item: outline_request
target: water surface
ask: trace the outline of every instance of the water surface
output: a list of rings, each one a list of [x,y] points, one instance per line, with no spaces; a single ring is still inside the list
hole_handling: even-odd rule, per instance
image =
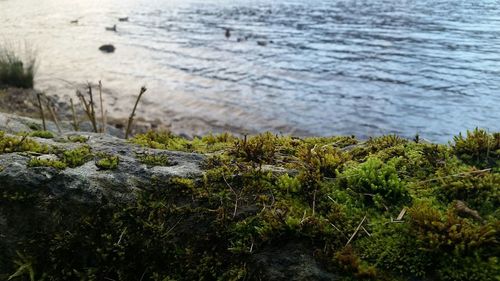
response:
[[[27,0],[0,0],[0,38],[10,42],[25,41],[36,47],[40,63],[35,87],[61,96],[73,95],[74,89],[83,82],[102,80],[107,90],[108,109],[114,116],[127,116],[141,85],[146,84],[149,89],[137,114],[150,119],[159,119],[170,124],[176,133],[199,134],[211,131],[257,132],[267,130],[294,135],[326,135],[353,134],[361,137],[390,133],[411,137],[417,133],[433,141],[445,142],[458,132],[478,126],[494,131],[500,131],[500,1],[422,0],[409,1],[383,0],[350,1],[314,0],[111,0],[107,1]],[[104,54],[97,50],[99,45],[113,43],[117,49],[114,54]],[[117,24],[118,33],[105,31],[105,27]],[[231,28],[232,36],[227,40],[224,35],[225,28]],[[117,22],[121,16],[129,16],[129,22]],[[258,46],[257,41],[266,42],[267,46]],[[79,19],[78,24],[70,24],[73,19]],[[238,38],[248,38],[238,43]]]

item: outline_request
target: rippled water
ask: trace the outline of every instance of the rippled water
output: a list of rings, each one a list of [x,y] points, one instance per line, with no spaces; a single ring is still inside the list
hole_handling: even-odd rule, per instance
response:
[[[134,97],[143,83],[149,88],[139,114],[150,119],[157,118],[171,123],[173,131],[191,134],[227,130],[252,133],[265,130],[300,135],[321,135],[354,134],[362,137],[375,134],[394,133],[411,136],[417,133],[431,140],[444,142],[460,131],[478,126],[494,131],[500,128],[500,1],[420,0],[411,1],[391,0],[262,0],[256,1],[234,0],[142,0],[78,1],[0,0],[0,38],[9,41],[25,40],[37,48],[40,61],[36,87],[59,95],[72,94],[75,86],[83,82],[102,80],[109,91],[107,102],[113,114],[125,116],[132,107]],[[98,46],[112,42],[118,50],[109,55],[98,52]],[[118,32],[105,31],[104,27],[117,24]],[[227,40],[224,35],[224,28],[232,29],[232,36]],[[117,17],[128,16],[130,22],[118,22]],[[267,46],[258,46],[257,41],[265,41]],[[78,18],[78,25],[69,22]],[[237,42],[239,37],[247,41]]]

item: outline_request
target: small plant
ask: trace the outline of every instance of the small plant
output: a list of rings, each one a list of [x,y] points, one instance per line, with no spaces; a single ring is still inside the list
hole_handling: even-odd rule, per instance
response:
[[[22,88],[33,88],[34,82],[36,60],[33,54],[28,54],[26,59],[24,60],[15,52],[5,47],[0,47],[0,86],[8,86]]]
[[[365,198],[365,201],[372,202],[378,207],[385,207],[389,205],[396,205],[407,202],[410,199],[409,194],[402,180],[398,176],[394,159],[386,163],[375,157],[370,157],[366,162],[350,168],[340,175],[345,183],[345,187],[359,193]]]
[[[95,164],[100,170],[112,170],[117,168],[119,163],[119,157],[115,155],[101,154],[100,157],[102,157],[102,158],[96,161]]]
[[[454,137],[454,143],[453,148],[458,157],[468,164],[472,164],[482,168],[492,165],[500,163],[500,133],[490,134],[484,130],[476,128],[474,131],[468,131],[465,138],[460,134]]]
[[[80,166],[91,160],[93,156],[91,152],[91,150],[89,146],[82,146],[82,147],[71,150],[64,151],[63,154],[62,158],[63,162],[67,164],[67,166],[71,167],[72,168],[79,166]]]
[[[48,146],[39,143],[31,139],[25,134],[21,136],[7,136],[4,132],[0,131],[0,153],[4,153],[21,152],[27,151],[39,153],[47,153],[49,150]]]
[[[278,142],[278,137],[268,131],[267,133],[262,134],[258,135],[248,138],[245,136],[241,141],[241,139],[237,141],[231,153],[232,154],[238,157],[240,157],[248,161],[254,162],[258,164],[273,163],[275,159],[275,154],[278,148],[277,144]]]
[[[143,155],[138,155],[138,160],[139,158],[140,162],[149,166],[167,166],[169,165],[169,161],[167,155],[157,154],[141,154]]]
[[[54,136],[52,132],[48,131],[33,131],[35,132],[31,132],[30,135],[32,137],[46,138],[47,139],[54,138]]]
[[[140,92],[138,96],[133,109],[130,116],[129,117],[127,126],[125,134],[125,139],[128,139],[133,121],[133,119],[135,116],[135,112],[138,104],[142,96],[147,90],[145,86],[143,86],[142,88],[141,86]]]
[[[51,167],[55,168],[59,170],[62,170],[66,168],[66,164],[63,162],[58,160],[46,159],[41,159],[37,157],[35,157],[30,159],[27,165],[29,167]]]
[[[89,138],[85,136],[79,135],[75,135],[71,136],[68,136],[68,140],[72,142],[81,143],[85,143],[87,142]]]

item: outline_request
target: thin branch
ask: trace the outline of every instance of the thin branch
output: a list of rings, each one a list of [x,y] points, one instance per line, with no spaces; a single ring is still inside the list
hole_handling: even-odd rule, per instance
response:
[[[345,246],[346,246],[351,242],[358,232],[362,226],[362,225],[366,219],[366,215],[365,215],[361,222],[359,224],[354,232],[351,236],[349,240],[347,242]]]
[[[233,219],[236,215],[238,206],[239,197],[235,190],[233,188],[228,182],[225,178],[224,175],[222,175],[223,179],[226,184],[230,189],[233,193],[235,197],[235,201],[233,213]]]
[[[86,100],[83,94],[78,90],[77,89],[76,93],[80,100],[84,108],[84,110],[87,116],[93,127],[95,133],[96,131],[97,133],[97,128],[95,122],[92,117],[90,105]]]
[[[42,105],[40,95],[41,97],[41,93],[37,93],[38,104],[39,106],[40,111],[43,124],[43,130],[46,130],[46,125],[45,120],[44,113]]]
[[[51,101],[49,97],[45,96],[46,100],[46,104],[48,108],[54,122],[56,126],[59,133],[62,133],[62,131],[59,124],[57,117],[53,109]]]
[[[100,102],[101,120],[101,133],[105,133],[106,131],[106,126],[104,112],[103,102],[102,93],[102,84],[100,80],[99,81],[98,87],[99,89]]]
[[[367,235],[371,237],[372,236],[364,227],[363,225],[361,228]]]
[[[125,135],[125,139],[128,139],[129,133],[130,135],[130,130],[133,120],[137,106],[142,96],[147,90],[145,86],[143,86],[142,88],[141,86],[140,92],[138,96],[133,109],[129,118]]]
[[[89,103],[90,109],[91,121],[93,124],[96,133],[97,132],[98,132],[96,120],[95,115],[95,108],[94,104],[92,88],[90,82],[88,82],[88,92],[90,100]]]
[[[73,126],[74,130],[77,131],[79,130],[78,124],[76,116],[75,108],[74,105],[73,100],[74,99],[70,98],[71,110],[72,110]]]
[[[125,227],[121,233],[119,239],[116,244],[119,245],[120,245],[120,244],[125,233],[127,229],[127,227]]]
[[[493,169],[489,168],[484,169],[468,172],[459,173],[450,175],[444,177],[434,178],[418,182],[419,184],[429,182],[438,180],[446,178],[461,176],[472,174],[487,172],[491,171]]]

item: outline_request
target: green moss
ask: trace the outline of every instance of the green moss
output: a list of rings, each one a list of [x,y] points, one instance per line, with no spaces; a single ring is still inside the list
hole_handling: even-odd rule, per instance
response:
[[[137,157],[141,163],[145,164],[149,166],[169,166],[170,164],[167,155],[159,154],[154,154],[144,153],[146,154],[141,154],[137,155]]]
[[[454,143],[453,148],[458,157],[467,163],[481,168],[492,167],[493,165],[500,166],[500,133],[490,134],[484,130],[476,128],[474,131],[467,131],[466,137],[464,137],[460,134],[454,138]]]
[[[54,138],[54,136],[52,132],[48,131],[34,131],[30,133],[30,136],[33,137],[45,138],[47,139]]]
[[[103,154],[98,155],[99,159],[95,162],[96,166],[101,170],[113,170],[117,168],[119,163],[119,157],[115,155]]]
[[[31,122],[27,124],[30,129],[36,131],[41,131],[42,129],[42,128],[41,124],[37,123]]]
[[[82,165],[89,161],[93,158],[93,155],[89,146],[84,146],[71,150],[64,151],[62,154],[62,161],[69,167],[74,168]]]
[[[399,178],[394,159],[386,163],[375,157],[369,157],[366,162],[350,167],[343,173],[338,176],[342,178],[341,186],[354,191],[363,196],[364,200],[373,204],[382,209],[388,206],[395,206],[407,203],[410,198],[404,182]]]
[[[215,135],[208,135],[201,139],[199,137],[192,140],[188,140],[174,135],[169,132],[155,132],[151,131],[145,134],[137,134],[130,142],[146,147],[158,149],[192,152],[202,152],[202,153],[218,151],[229,147],[234,138],[228,134],[223,134],[219,136]]]
[[[25,151],[40,153],[48,153],[50,148],[46,145],[41,144],[31,139],[26,135],[18,136],[14,136],[6,135],[4,132],[0,131],[0,153],[26,152]]]
[[[68,136],[68,140],[71,142],[80,143],[85,143],[87,142],[89,138],[85,136],[77,135],[71,135],[73,136]]]
[[[185,140],[169,133],[150,133],[136,136],[132,141],[147,147],[208,153],[202,179],[170,178],[165,181],[156,176],[138,192],[136,201],[99,206],[43,206],[33,212],[40,224],[32,224],[34,235],[19,244],[24,256],[29,257],[37,279],[53,275],[55,279],[78,280],[98,280],[104,276],[117,280],[266,280],[256,267],[256,257],[268,255],[280,261],[282,244],[294,243],[303,247],[303,256],[313,258],[322,269],[340,275],[338,280],[495,280],[499,267],[499,170],[493,165],[496,155],[490,142],[497,134],[490,134],[484,150],[484,134],[479,132],[468,138],[459,138],[455,145],[440,145],[420,143],[393,136],[374,137],[363,144],[351,137],[309,138],[301,139],[267,133],[241,139],[228,134]],[[146,165],[168,165],[168,158],[146,154],[138,157]],[[104,168],[117,167],[118,156],[97,154]],[[89,148],[81,147],[67,159],[93,158]],[[12,212],[15,200],[4,200],[0,206],[2,212]],[[296,255],[286,254],[286,260],[296,261]],[[14,273],[18,267],[11,265],[9,275]],[[16,254],[11,252],[10,258],[16,260]]]
[[[29,159],[27,166],[30,167],[52,167],[57,169],[62,170],[66,168],[66,164],[64,162],[57,160],[45,159],[41,159],[36,157]]]
[[[14,50],[6,49],[3,45],[0,48],[0,86],[8,86],[22,88],[33,88],[34,82],[35,68],[35,57],[27,57],[23,60]]]

